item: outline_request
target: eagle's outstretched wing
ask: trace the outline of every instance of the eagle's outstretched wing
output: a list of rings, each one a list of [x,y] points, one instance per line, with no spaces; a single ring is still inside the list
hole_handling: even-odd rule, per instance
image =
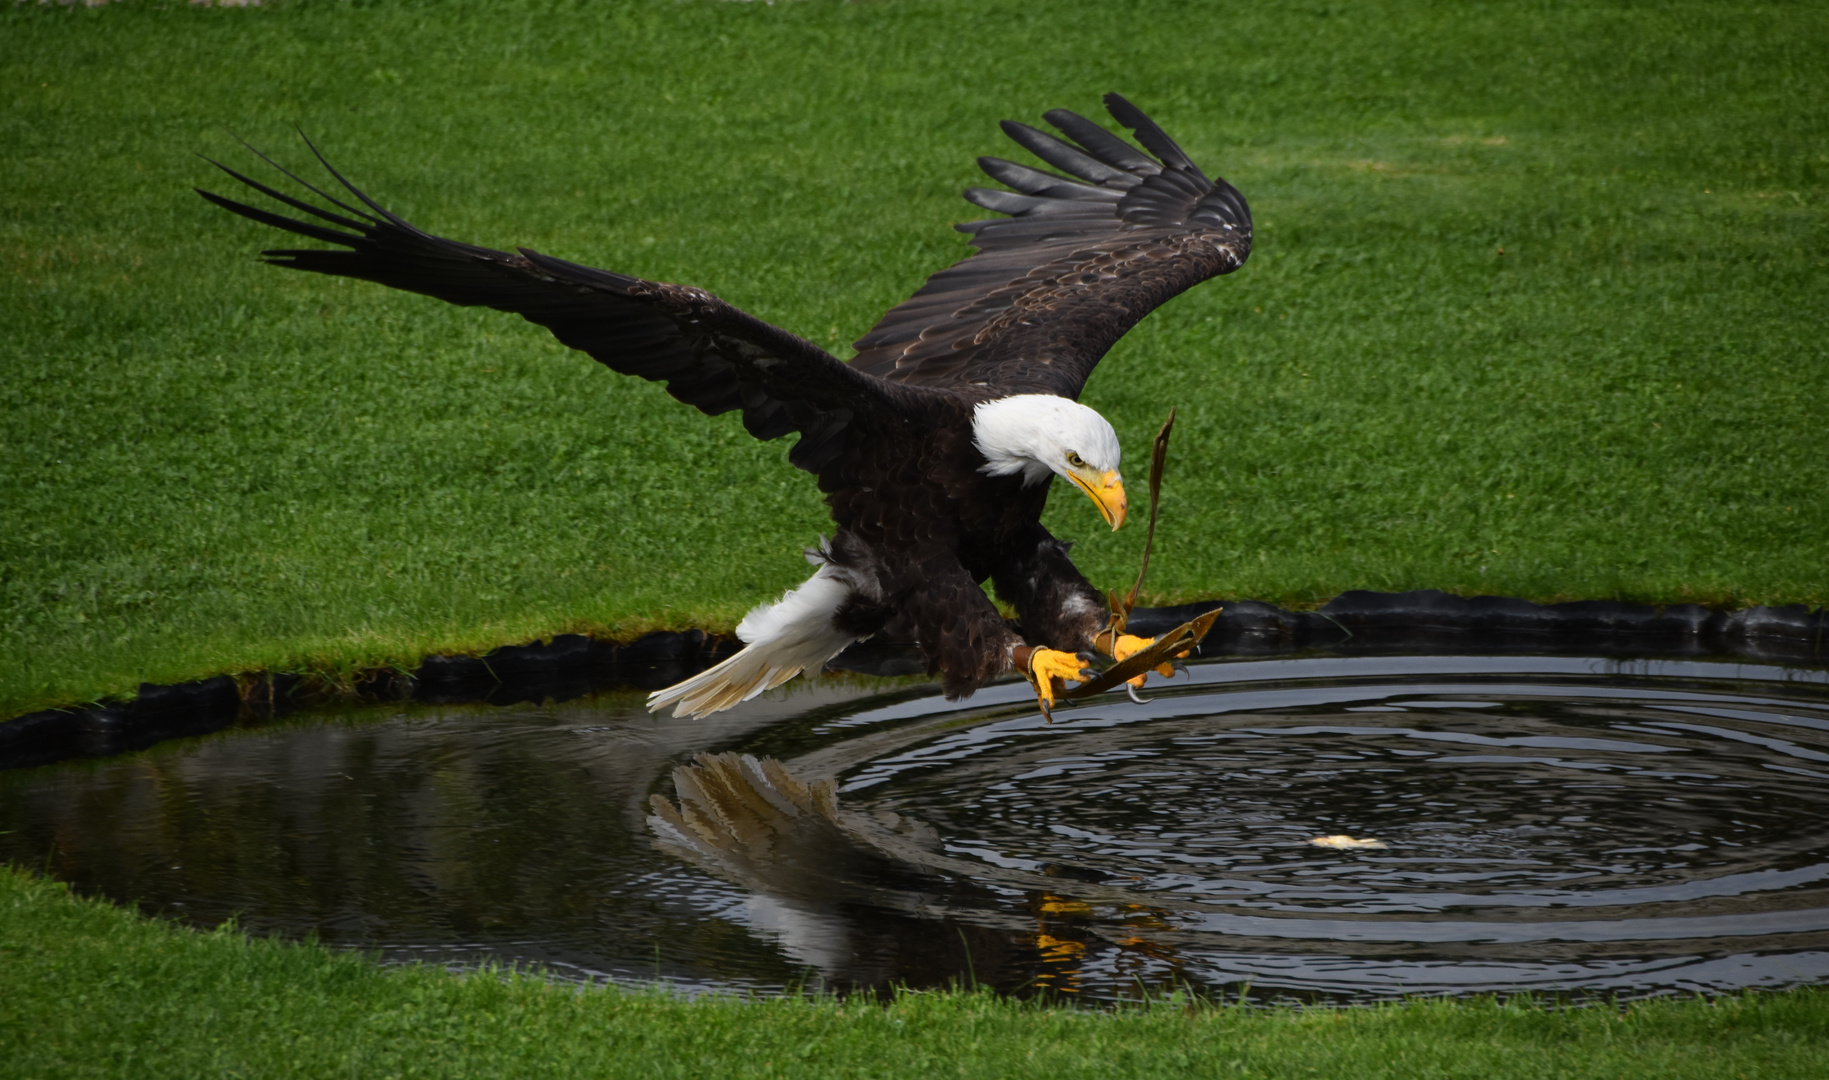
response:
[[[891,381],[935,387],[984,388],[995,394],[1050,393],[1077,398],[1092,369],[1114,342],[1153,309],[1204,279],[1235,270],[1248,258],[1252,233],[1249,207],[1241,194],[1222,179],[1209,179],[1154,122],[1115,92],[1104,97],[1108,109],[1157,159],[1151,158],[1099,126],[1067,110],[1048,111],[1044,118],[1073,141],[1068,142],[1023,124],[1006,121],[1002,128],[1012,139],[1071,178],[988,157],[978,159],[985,172],[1017,192],[974,188],[965,193],[970,202],[1010,217],[957,226],[973,236],[977,253],[932,277],[914,296],[891,311],[857,343],[851,366]]]
[[[215,162],[225,173],[257,191],[333,227],[285,216],[197,189],[204,198],[244,217],[348,250],[284,249],[263,251],[269,263],[298,269],[368,280],[467,306],[486,306],[519,314],[616,371],[665,383],[670,395],[713,416],[740,408],[746,429],[765,441],[797,431],[802,436],[788,456],[794,465],[816,473],[843,450],[846,431],[856,421],[868,423],[895,410],[895,399],[908,393],[841,362],[811,343],[748,314],[703,291],[582,266],[524,249],[512,254],[453,241],[424,232],[383,208],[347,181],[319,153],[318,160],[361,206],[351,205],[315,187],[261,155],[271,165],[336,209],[330,209],[281,192]]]

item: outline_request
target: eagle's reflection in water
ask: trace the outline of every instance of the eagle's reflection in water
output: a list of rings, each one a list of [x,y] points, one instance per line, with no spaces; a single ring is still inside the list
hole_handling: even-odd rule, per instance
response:
[[[794,961],[817,972],[822,986],[840,990],[982,983],[1006,990],[1045,986],[1072,992],[1078,973],[1069,969],[1085,948],[1054,920],[1050,896],[1037,901],[1036,922],[1014,914],[1026,906],[1022,897],[1004,896],[993,906],[990,891],[931,865],[942,848],[937,833],[923,822],[887,811],[859,812],[843,806],[830,779],[800,780],[774,758],[725,753],[701,754],[672,773],[678,803],[654,794],[647,822],[657,848],[749,891],[746,920]],[[981,914],[994,906],[1012,912],[1007,925],[985,926]],[[979,916],[967,922],[955,916],[967,910]]]

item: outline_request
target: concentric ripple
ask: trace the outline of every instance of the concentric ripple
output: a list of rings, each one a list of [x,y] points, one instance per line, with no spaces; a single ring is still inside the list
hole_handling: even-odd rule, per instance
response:
[[[212,924],[233,913],[253,931],[306,934],[410,959],[535,961],[580,976],[760,990],[813,979],[835,987],[980,981],[1108,998],[1185,985],[1208,993],[1349,998],[1522,989],[1586,996],[1829,982],[1829,678],[1821,671],[1693,662],[1461,657],[1331,658],[1206,663],[1143,706],[1116,695],[1043,721],[1020,685],[948,704],[929,691],[829,683],[702,724],[651,719],[631,699],[534,710],[430,709],[228,734],[98,765],[58,766],[0,776],[0,857],[49,868],[82,888]],[[1384,846],[1341,850],[1311,841],[1342,834]]]
[[[1054,936],[1076,935],[1073,976],[1082,984],[1136,976],[1137,964],[1204,984],[1242,982],[1351,993],[1386,985],[1427,992],[1475,985],[1634,992],[1807,981],[1829,973],[1829,711],[1819,684],[1722,681],[1724,665],[1654,664],[1635,670],[1591,661],[1407,659],[1212,665],[1196,670],[1195,684],[1142,707],[1118,703],[1060,715],[1052,726],[1027,713],[953,731],[931,723],[851,739],[798,765],[839,769],[845,801],[923,821],[946,841],[935,865],[983,884],[1053,896]],[[1382,841],[1383,849],[1341,851],[1314,845],[1315,838],[1339,834]]]

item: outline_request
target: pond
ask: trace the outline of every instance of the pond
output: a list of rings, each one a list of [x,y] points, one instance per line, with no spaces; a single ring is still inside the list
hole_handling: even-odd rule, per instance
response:
[[[536,964],[561,977],[668,983],[688,992],[923,987],[973,980],[1005,990],[1115,999],[1185,988],[1220,998],[1369,1000],[1409,995],[1525,990],[1580,998],[1796,985],[1829,980],[1829,674],[1813,668],[1708,661],[1421,655],[1222,660],[1197,664],[1142,705],[1115,694],[1042,720],[1025,685],[1002,685],[950,704],[931,685],[828,675],[702,722],[650,717],[632,692],[540,707],[402,705],[323,714],[162,745],[135,755],[0,772],[0,858],[47,871],[83,890],[205,927],[234,917],[244,929],[373,951],[388,961]],[[1380,846],[1321,847],[1322,837],[1376,838]]]

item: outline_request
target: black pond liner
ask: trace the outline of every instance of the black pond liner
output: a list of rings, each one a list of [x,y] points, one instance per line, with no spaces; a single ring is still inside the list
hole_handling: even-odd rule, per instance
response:
[[[1585,601],[1545,605],[1503,596],[1460,597],[1432,589],[1397,593],[1345,592],[1316,611],[1290,611],[1258,600],[1215,601],[1135,611],[1131,629],[1152,636],[1223,603],[1223,613],[1199,652],[1200,657],[1263,656],[1321,650],[1344,656],[1410,653],[1627,657],[1714,657],[1808,663],[1829,657],[1829,610],[1798,605],[1719,612],[1696,605],[1653,606],[1612,601]],[[413,672],[376,671],[357,683],[355,696],[363,701],[410,700],[433,704],[562,702],[609,690],[655,690],[673,684],[734,654],[740,643],[696,630],[651,633],[627,645],[562,634],[547,642],[500,648],[482,657],[434,656]],[[292,696],[300,678],[283,674],[264,678],[243,694],[227,676],[176,685],[142,684],[134,702],[84,708],[43,710],[0,723],[0,769],[37,766],[72,757],[103,757],[139,750],[168,739],[195,736],[287,715],[299,706]],[[850,648],[827,666],[834,670],[886,676],[920,675],[926,668],[912,645],[871,641]]]
[[[620,648],[571,636],[474,659],[442,658],[368,689],[372,703],[314,710],[282,724],[283,684],[252,707],[229,679],[145,691],[131,707],[29,716],[10,723],[14,765],[107,754],[238,724],[256,729],[109,759],[0,775],[0,859],[44,869],[80,890],[209,927],[234,916],[246,930],[373,951],[390,961],[532,964],[560,977],[667,983],[689,991],[775,991],[801,984],[849,992],[978,981],[1002,991],[1116,999],[1183,988],[1214,997],[1345,1001],[1515,990],[1581,999],[1829,983],[1829,677],[1822,611],[1529,603],[1431,593],[1342,595],[1317,613],[1232,601],[1187,678],[1154,687],[1142,706],[1115,694],[1071,707],[1046,725],[1020,682],[948,704],[928,685],[805,679],[706,721],[650,717],[630,690],[662,687],[728,654],[732,645],[697,633],[657,635]],[[841,657],[843,669],[891,676],[921,669],[908,647],[867,642]],[[1159,632],[1207,606],[1137,612],[1136,630]],[[1385,845],[1329,849],[1311,842],[1335,834]]]

